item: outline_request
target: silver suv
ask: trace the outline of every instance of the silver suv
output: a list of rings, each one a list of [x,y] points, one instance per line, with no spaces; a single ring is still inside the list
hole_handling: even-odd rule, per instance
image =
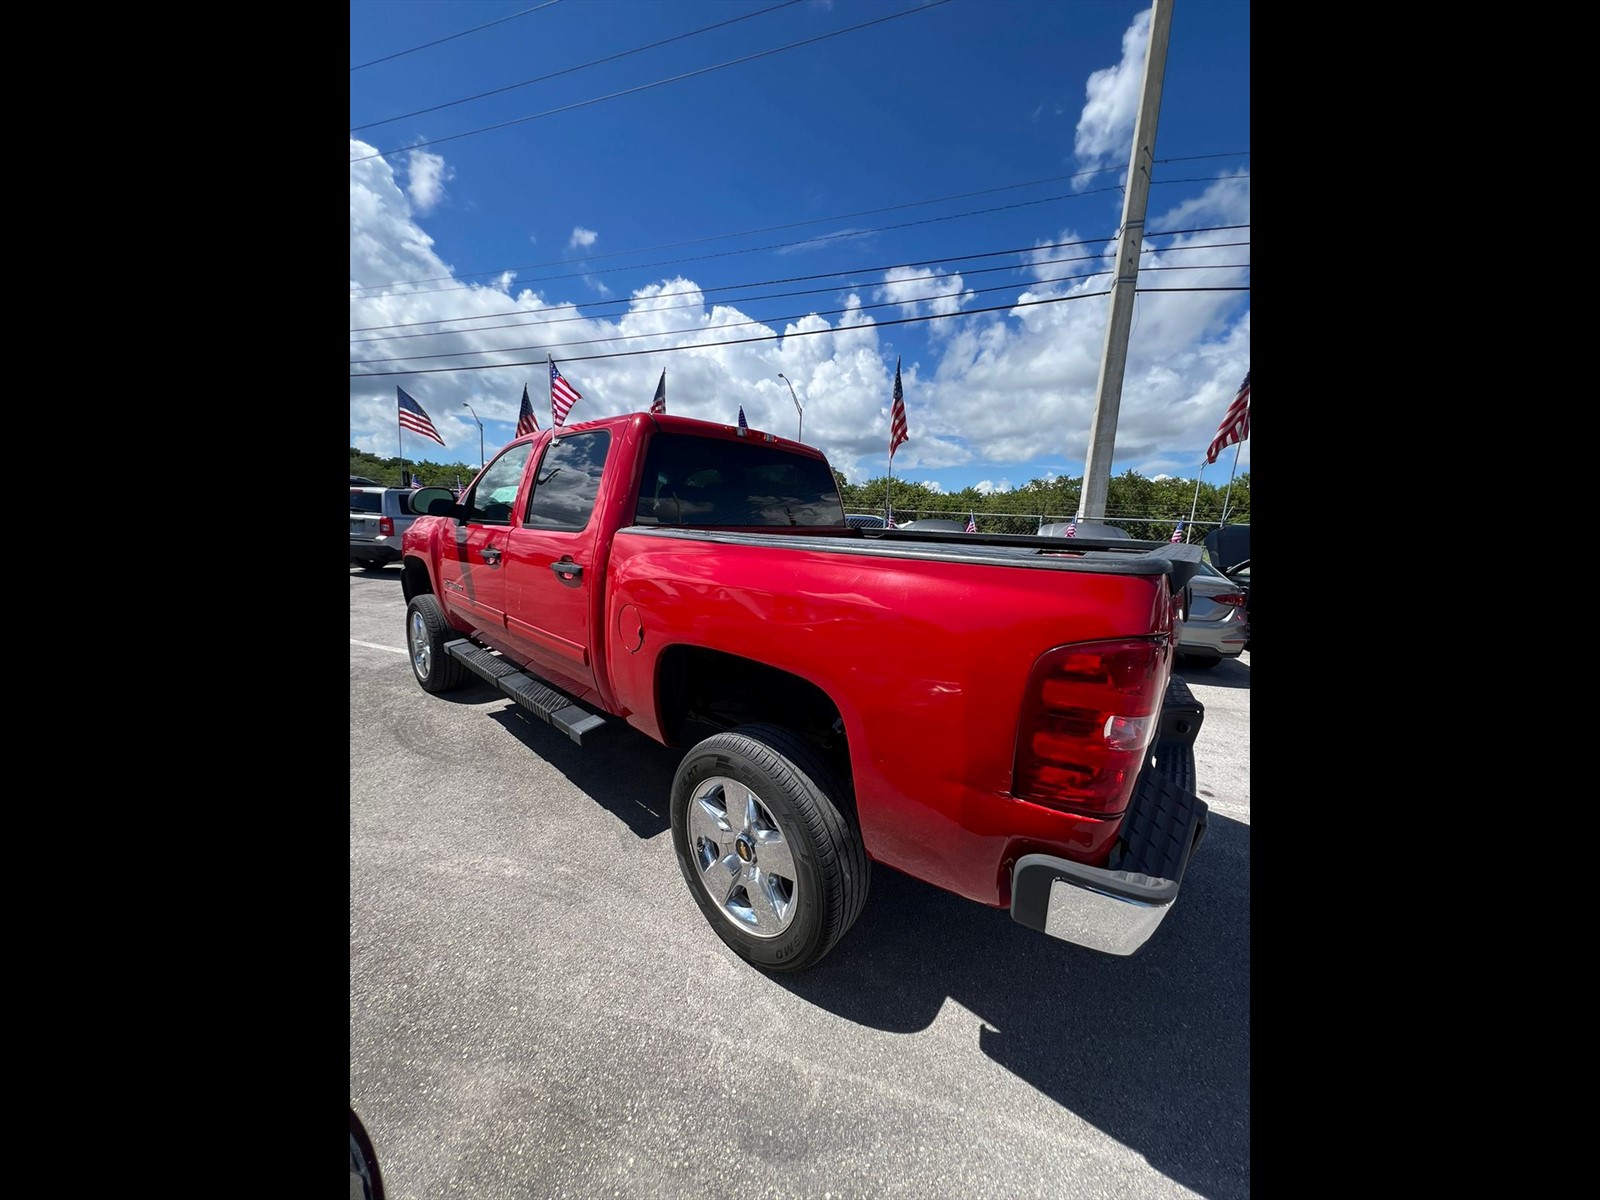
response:
[[[415,518],[408,503],[415,489],[353,485],[350,489],[350,561],[352,566],[375,571],[400,560],[402,535]]]

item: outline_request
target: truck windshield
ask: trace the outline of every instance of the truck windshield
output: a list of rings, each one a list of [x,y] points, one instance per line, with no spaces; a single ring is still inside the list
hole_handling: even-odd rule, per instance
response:
[[[759,443],[727,441],[689,435],[658,433],[652,438],[646,458],[635,520],[637,524],[699,526],[844,526],[846,522],[837,483],[825,461]]]

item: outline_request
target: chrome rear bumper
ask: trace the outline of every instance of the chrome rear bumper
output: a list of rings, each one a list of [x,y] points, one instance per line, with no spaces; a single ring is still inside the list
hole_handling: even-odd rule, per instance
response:
[[[1204,836],[1209,807],[1190,790],[1194,782],[1193,746],[1204,712],[1180,677],[1174,677],[1164,704],[1161,731],[1124,818],[1121,835],[1106,867],[1091,867],[1046,854],[1023,855],[1013,868],[1011,914],[1016,921],[1053,937],[1112,955],[1130,956],[1148,940],[1175,902],[1190,857]]]

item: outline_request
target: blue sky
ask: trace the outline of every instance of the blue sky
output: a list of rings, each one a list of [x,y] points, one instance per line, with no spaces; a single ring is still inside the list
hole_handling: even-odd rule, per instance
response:
[[[647,408],[664,369],[669,412],[733,423],[741,404],[751,426],[816,444],[853,483],[885,475],[895,360],[901,367],[910,438],[894,454],[893,476],[946,490],[1000,490],[1085,470],[1109,309],[1108,288],[1148,40],[1149,0],[357,0],[351,6],[351,445],[388,456],[477,463],[481,417],[488,456],[512,437],[524,383],[543,427],[550,424],[547,354],[582,395],[567,423]],[[1249,365],[1249,0],[1175,0],[1146,223],[1111,472],[1192,479]],[[396,426],[396,385],[419,400],[448,448]],[[1236,460],[1230,446],[1202,477],[1223,485]],[[1237,471],[1249,470],[1250,439],[1238,450]]]

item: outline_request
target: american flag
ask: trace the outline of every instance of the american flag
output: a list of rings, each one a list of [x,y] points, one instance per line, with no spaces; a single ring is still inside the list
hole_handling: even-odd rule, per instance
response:
[[[1183,539],[1183,523],[1180,518],[1170,538],[1171,543],[1180,543]]]
[[[409,429],[432,439],[442,446],[446,445],[430,418],[414,398],[397,386],[397,394],[399,417],[399,423],[402,429]]]
[[[653,414],[666,414],[665,369],[663,370],[649,410]]]
[[[1073,539],[1076,535],[1076,517],[1073,517],[1069,522],[1063,536]]]
[[[891,461],[898,446],[908,440],[907,423],[901,378],[900,359],[897,355],[897,363],[893,393],[893,402],[891,418],[891,435],[889,451],[889,457]]]
[[[571,408],[582,396],[565,380],[552,360],[547,357],[550,374],[550,390],[553,426],[561,427]]]
[[[977,533],[977,528],[975,522],[975,514],[969,512],[969,519],[965,528],[965,532],[970,533]]]
[[[748,426],[745,414],[741,405],[738,411],[738,430],[740,436],[745,436],[748,431]]]
[[[1240,442],[1249,437],[1250,383],[1250,374],[1248,371],[1220,426],[1217,434],[1208,448],[1206,459],[1207,463],[1214,463],[1220,453],[1226,446]]]
[[[515,435],[519,437],[526,434],[539,431],[539,426],[530,402],[527,384],[525,383],[521,399],[520,412]]]

